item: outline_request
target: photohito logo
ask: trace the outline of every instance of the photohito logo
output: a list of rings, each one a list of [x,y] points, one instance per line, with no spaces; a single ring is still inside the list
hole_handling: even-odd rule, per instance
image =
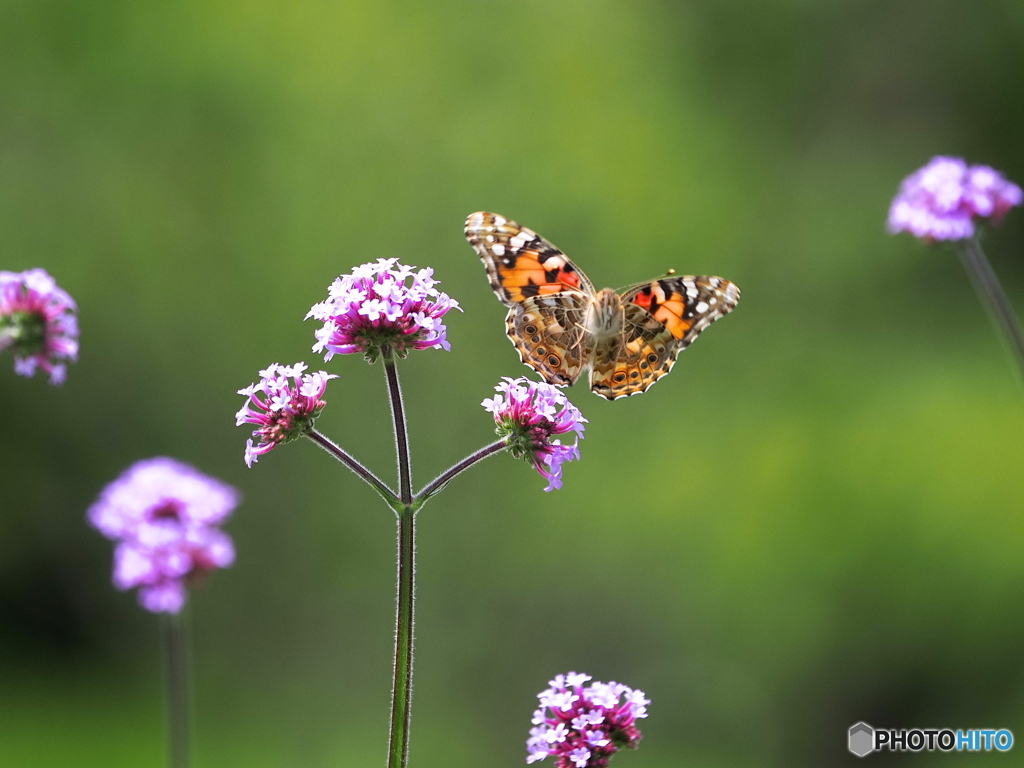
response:
[[[990,751],[994,749],[1003,753],[1013,746],[1013,733],[1007,729],[976,729],[966,730],[934,729],[876,729],[862,721],[850,727],[848,734],[848,750],[858,757],[863,757],[875,751],[936,751]]]

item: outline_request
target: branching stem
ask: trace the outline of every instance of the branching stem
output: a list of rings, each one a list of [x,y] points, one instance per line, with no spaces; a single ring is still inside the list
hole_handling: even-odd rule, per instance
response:
[[[451,467],[425,486],[418,494],[413,494],[407,425],[394,351],[386,345],[381,348],[381,357],[385,371],[394,428],[398,470],[399,489],[397,494],[367,468],[334,442],[313,429],[306,435],[376,490],[396,514],[398,536],[396,622],[393,689],[388,760],[388,768],[406,768],[408,759],[413,670],[415,579],[415,528],[417,512],[424,503],[440,491],[457,475],[507,447],[507,440],[499,440],[477,451]],[[188,768],[184,765],[173,764],[171,768]]]
[[[430,498],[441,490],[457,475],[490,456],[506,448],[508,444],[507,439],[501,439],[487,446],[468,456],[441,474],[416,494],[415,499],[417,508],[421,506]]]
[[[307,435],[311,440],[337,459],[376,490],[393,509],[399,499],[394,491],[383,482],[371,471],[339,446],[324,435],[313,429]]]

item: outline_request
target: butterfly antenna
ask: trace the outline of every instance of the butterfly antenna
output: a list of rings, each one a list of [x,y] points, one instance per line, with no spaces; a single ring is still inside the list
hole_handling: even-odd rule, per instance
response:
[[[664,276],[664,277],[668,277],[672,276],[676,274],[676,270],[669,268]]]

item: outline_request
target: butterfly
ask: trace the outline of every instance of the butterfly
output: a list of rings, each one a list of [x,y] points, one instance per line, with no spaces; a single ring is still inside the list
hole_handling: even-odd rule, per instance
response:
[[[506,320],[507,333],[524,363],[538,372],[549,384],[571,387],[586,368],[590,370],[590,387],[595,393],[610,400],[641,393],[672,369],[679,352],[687,347],[708,325],[732,311],[741,296],[736,284],[715,276],[676,276],[672,270],[666,276],[618,290],[596,290],[585,274],[552,244],[529,229],[496,213],[478,212],[468,216],[464,233],[485,264],[492,289],[509,310]]]

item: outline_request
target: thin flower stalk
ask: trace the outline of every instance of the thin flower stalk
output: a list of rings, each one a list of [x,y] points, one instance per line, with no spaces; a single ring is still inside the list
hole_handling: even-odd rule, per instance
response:
[[[422,489],[414,496],[417,509],[433,496],[441,491],[454,477],[483,460],[509,447],[509,442],[507,438],[502,438],[468,456],[441,474]]]
[[[390,346],[386,345],[382,348],[382,353],[388,388],[390,405],[393,418],[399,478],[399,491],[401,502],[407,506],[412,504],[412,482],[408,435],[398,372],[395,363],[393,351]]]
[[[369,485],[393,508],[400,503],[397,494],[371,471],[346,451],[324,435],[316,430],[311,428],[306,436],[347,467]]]
[[[405,506],[398,514],[397,599],[393,688],[388,761],[388,768],[405,768],[408,760],[414,652],[415,562],[415,527],[416,511]]]
[[[191,707],[192,697],[189,637],[186,612],[175,614],[165,614],[161,619],[165,673],[168,755],[170,768],[189,768],[191,755]]]
[[[1001,333],[1016,364],[1022,382],[1024,382],[1024,333],[1010,301],[982,249],[978,237],[973,237],[957,242],[956,250],[973,286],[997,331]]]
[[[397,511],[398,537],[396,619],[393,689],[388,768],[403,768],[407,765],[411,710],[413,665],[415,580],[415,536],[416,510],[413,505],[411,468],[407,427],[399,378],[392,349],[384,344],[382,351],[393,421],[398,466],[400,503]]]

